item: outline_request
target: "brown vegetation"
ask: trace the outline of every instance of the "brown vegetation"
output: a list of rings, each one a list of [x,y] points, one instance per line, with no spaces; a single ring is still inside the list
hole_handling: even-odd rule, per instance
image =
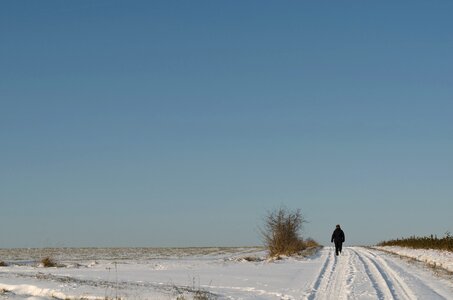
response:
[[[304,242],[303,238],[299,235],[306,220],[303,218],[300,210],[290,211],[283,207],[268,213],[264,221],[264,227],[260,229],[265,246],[268,250],[271,257],[276,257],[282,255],[290,255],[299,254],[308,247],[318,245],[314,240],[310,239]]]
[[[386,241],[380,242],[377,246],[396,246],[407,247],[417,249],[433,249],[444,250],[448,251],[453,252],[453,235],[452,237],[448,231],[443,238],[438,238],[435,234],[428,237],[419,237],[413,236],[408,238],[404,238]]]
[[[237,261],[248,262],[259,262],[263,261],[263,259],[259,257],[255,256],[244,256],[246,257],[241,257],[237,259]]]
[[[41,260],[41,263],[44,268],[45,267],[57,267],[57,263],[50,257],[46,257]]]
[[[319,247],[319,243],[314,240],[315,239],[309,238],[304,241],[306,247],[309,248]]]

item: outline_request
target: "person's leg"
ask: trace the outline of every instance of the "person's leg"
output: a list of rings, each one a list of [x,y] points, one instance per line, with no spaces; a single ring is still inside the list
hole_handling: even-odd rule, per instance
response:
[[[339,252],[341,255],[342,249],[342,242],[340,242],[339,245]]]
[[[337,242],[335,242],[335,250],[337,257],[339,254],[339,243]]]

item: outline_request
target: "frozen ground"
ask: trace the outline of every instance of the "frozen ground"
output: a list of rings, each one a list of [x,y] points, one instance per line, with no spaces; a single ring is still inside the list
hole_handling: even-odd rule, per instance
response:
[[[206,299],[350,299],[453,299],[453,278],[451,274],[436,275],[432,269],[420,263],[415,264],[379,250],[359,247],[346,247],[340,256],[335,256],[332,248],[326,246],[316,254],[307,258],[293,258],[270,262],[264,259],[265,253],[260,248],[201,248],[179,249],[30,249],[0,250],[0,260],[6,261],[10,266],[0,268],[0,299],[159,299],[176,299],[184,296],[186,300],[202,295]],[[44,268],[37,265],[36,260],[49,255],[63,265],[57,268]]]

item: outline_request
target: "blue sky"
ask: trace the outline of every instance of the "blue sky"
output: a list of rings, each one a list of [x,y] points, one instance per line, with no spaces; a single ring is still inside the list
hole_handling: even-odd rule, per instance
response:
[[[350,244],[367,244],[408,235],[442,234],[453,229],[453,18],[453,2],[447,1],[232,1],[2,1],[0,11],[0,247],[91,246],[165,246],[260,245],[258,229],[266,212],[284,205],[291,209],[300,208],[308,222],[303,233],[327,245],[335,224],[341,223]]]

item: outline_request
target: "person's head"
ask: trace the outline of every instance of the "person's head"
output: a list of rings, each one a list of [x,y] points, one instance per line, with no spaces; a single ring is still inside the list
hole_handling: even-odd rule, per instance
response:
[[[340,225],[338,224],[337,223],[336,228],[340,228]]]

